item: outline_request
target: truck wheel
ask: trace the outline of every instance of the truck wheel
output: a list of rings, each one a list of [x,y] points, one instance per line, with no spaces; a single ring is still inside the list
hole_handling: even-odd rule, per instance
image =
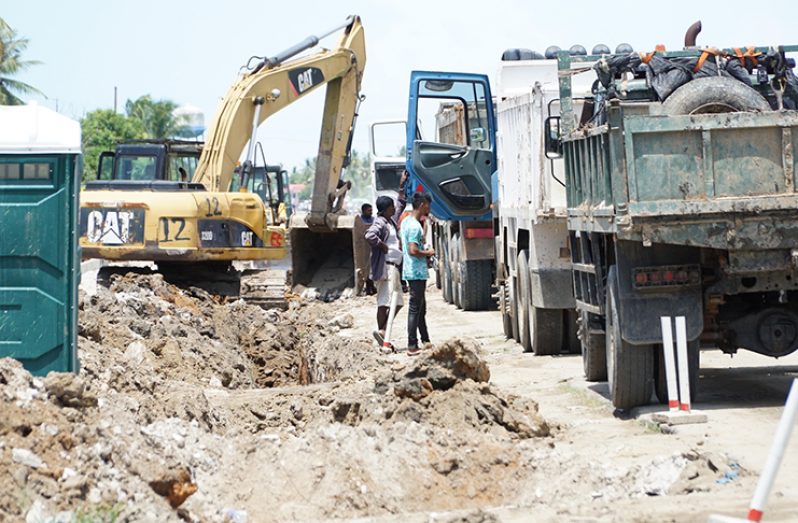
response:
[[[510,309],[512,334],[512,339],[520,343],[520,336],[518,315],[519,311],[519,292],[518,294],[519,283],[517,277],[510,277],[508,281],[508,305]]]
[[[453,281],[451,252],[447,245],[442,251],[444,258],[442,273],[443,273],[442,278],[443,279],[442,286],[442,292],[445,302],[452,305],[454,302]]]
[[[604,333],[591,331],[589,324],[589,313],[582,311],[580,312],[579,327],[580,342],[584,373],[587,381],[592,382],[607,381],[606,341]]]
[[[555,355],[561,352],[563,336],[563,313],[562,309],[548,309],[532,306],[529,308],[531,347],[535,355],[540,356]],[[532,298],[527,298],[530,302]]]
[[[662,104],[663,113],[673,115],[738,112],[759,111],[770,111],[771,107],[764,97],[754,89],[735,79],[724,77],[707,77],[693,80],[676,89]]]
[[[691,403],[695,403],[697,398],[700,366],[700,340],[698,339],[689,342],[687,347],[689,370],[689,384]],[[664,361],[663,349],[661,345],[655,345],[656,354],[655,365],[655,394],[659,402],[663,404],[667,404],[669,400],[667,390],[667,385]],[[676,351],[674,349],[674,356]]]
[[[442,283],[441,278],[443,274],[443,266],[444,260],[441,247],[440,235],[436,235],[435,251],[438,256],[438,260],[435,266],[436,286],[440,291],[443,287]]]
[[[622,339],[621,335],[617,277],[617,269],[613,265],[609,272],[607,281],[606,304],[606,346],[607,370],[611,400],[616,408],[626,410],[649,403],[653,387],[654,357],[652,345],[638,346],[630,344]]]
[[[452,256],[450,265],[453,278],[452,282],[453,300],[454,305],[459,308],[462,308],[461,302],[462,296],[462,274],[460,268],[460,254],[461,252],[460,237],[457,233],[452,238]]]
[[[500,285],[499,294],[499,305],[502,316],[503,330],[504,334],[507,339],[513,339],[513,317],[509,303],[512,298],[511,298],[509,290],[509,279]]]
[[[491,297],[492,275],[492,264],[491,260],[473,260],[471,261],[461,262],[461,307],[466,311],[487,310],[491,305],[492,301]]]
[[[563,342],[563,347],[562,352],[569,354],[581,354],[581,343],[578,336],[579,328],[579,313],[574,309],[565,309],[562,311],[563,316],[565,336]]]
[[[518,341],[521,345],[524,351],[528,352],[532,350],[532,343],[530,335],[530,276],[528,266],[527,250],[521,250],[518,255],[517,261],[518,283],[516,301],[517,305]]]

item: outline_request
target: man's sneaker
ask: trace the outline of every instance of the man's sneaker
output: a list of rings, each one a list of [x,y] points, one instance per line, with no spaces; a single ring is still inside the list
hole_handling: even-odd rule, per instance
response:
[[[382,347],[384,344],[384,337],[383,333],[378,330],[374,330],[376,331],[373,331],[373,335],[379,346]]]
[[[421,351],[422,350],[417,347],[408,347],[406,352],[408,356],[413,356],[418,355]]]

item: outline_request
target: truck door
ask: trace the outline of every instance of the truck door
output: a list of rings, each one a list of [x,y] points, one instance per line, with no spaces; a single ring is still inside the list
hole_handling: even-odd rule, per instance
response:
[[[433,196],[432,213],[440,219],[489,219],[491,215],[491,175],[496,169],[495,120],[489,82],[486,75],[413,71],[411,77],[408,117],[406,166],[411,176],[411,189],[416,190],[419,184]],[[419,136],[435,139],[431,141],[423,141]]]

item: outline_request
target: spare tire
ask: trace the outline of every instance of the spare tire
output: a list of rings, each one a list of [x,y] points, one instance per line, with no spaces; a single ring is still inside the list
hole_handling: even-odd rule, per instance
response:
[[[771,107],[764,97],[754,89],[737,80],[726,77],[706,77],[695,79],[681,86],[672,93],[662,104],[663,113],[672,115],[762,111],[770,111]]]

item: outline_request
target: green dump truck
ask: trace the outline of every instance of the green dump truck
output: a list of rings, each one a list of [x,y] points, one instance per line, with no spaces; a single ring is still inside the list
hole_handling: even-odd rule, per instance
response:
[[[703,49],[685,47],[685,51],[596,56],[559,55],[561,116],[547,119],[545,148],[550,155],[562,155],[566,164],[567,214],[576,305],[585,374],[590,381],[608,381],[613,404],[622,410],[649,403],[653,391],[661,402],[667,401],[660,316],[686,317],[691,390],[696,391],[700,347],[711,345],[731,355],[741,348],[777,358],[798,350],[798,199],[795,176],[798,159],[798,82],[793,73],[794,61],[788,56],[798,45],[777,48]],[[590,96],[580,100],[581,112],[576,114],[570,79],[579,62],[594,62],[597,80]]]

